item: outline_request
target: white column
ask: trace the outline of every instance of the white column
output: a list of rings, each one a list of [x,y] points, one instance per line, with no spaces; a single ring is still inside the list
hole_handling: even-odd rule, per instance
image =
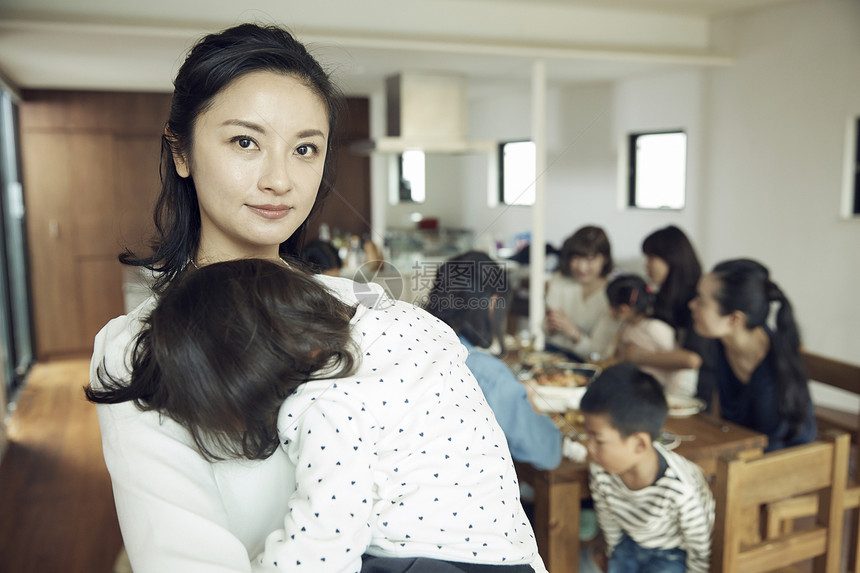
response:
[[[545,223],[545,174],[547,162],[546,143],[546,90],[546,60],[534,60],[532,71],[532,139],[535,143],[536,159],[535,201],[532,211],[532,222],[530,252],[529,327],[534,338],[534,346],[536,350],[543,350],[544,346],[543,330],[546,256],[545,249],[546,240]]]

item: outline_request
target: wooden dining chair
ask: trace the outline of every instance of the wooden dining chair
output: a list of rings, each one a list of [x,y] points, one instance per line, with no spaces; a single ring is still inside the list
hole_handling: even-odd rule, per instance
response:
[[[858,559],[858,547],[860,547],[860,415],[818,405],[814,408],[819,431],[840,430],[850,434],[852,448],[854,452],[854,470],[849,471],[844,498],[844,509],[848,514],[848,571],[860,573],[860,559]],[[860,396],[860,366],[805,351],[801,351],[801,356],[809,379]],[[817,514],[819,501],[813,496],[806,496],[770,505],[767,510],[766,532],[769,537],[791,532],[796,520]]]
[[[860,365],[853,364],[813,353],[803,350],[800,354],[809,380],[846,392],[855,396],[860,396]],[[860,447],[860,416],[855,412],[849,412],[821,405],[815,405],[815,416],[820,430],[837,429],[850,433],[853,447]],[[851,477],[855,483],[860,483],[860,459],[857,459]]]
[[[710,571],[726,573],[753,573],[773,571],[796,571],[789,566],[812,559],[814,573],[838,573],[842,533],[844,494],[847,472],[849,436],[844,433],[827,435],[825,440],[766,454],[753,460],[736,459],[719,461],[715,489],[716,510]],[[757,522],[752,529],[745,520],[761,520],[769,504],[811,494],[817,497],[817,514],[808,527],[797,526],[788,533],[780,534],[770,539],[751,541],[745,538],[744,532],[764,529]]]

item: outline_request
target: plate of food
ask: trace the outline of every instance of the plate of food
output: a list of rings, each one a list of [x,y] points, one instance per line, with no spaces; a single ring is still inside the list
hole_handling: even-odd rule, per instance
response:
[[[572,370],[560,368],[544,368],[535,370],[532,374],[534,379],[540,386],[563,387],[572,388],[584,386],[588,384],[589,378]]]
[[[532,368],[529,372],[529,376],[535,380],[538,384],[548,386],[579,387],[588,385],[600,370],[596,367],[590,365],[574,363],[561,362]]]
[[[703,401],[697,398],[677,395],[667,395],[666,399],[669,407],[668,416],[678,418],[692,416],[704,410],[706,405]]]
[[[592,364],[572,362],[559,362],[553,365],[554,367],[570,371],[583,378],[589,383],[595,379],[602,371],[601,367]]]
[[[560,361],[563,357],[558,354],[545,351],[539,351],[531,350],[533,351],[528,351],[523,354],[521,360],[524,366],[529,367],[538,367],[551,364]]]

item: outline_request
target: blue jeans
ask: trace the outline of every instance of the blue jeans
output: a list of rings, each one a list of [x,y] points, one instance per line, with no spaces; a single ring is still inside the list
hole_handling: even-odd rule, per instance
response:
[[[615,548],[609,560],[607,573],[684,573],[686,569],[686,551],[679,548],[669,549],[654,549],[642,548],[625,534]]]

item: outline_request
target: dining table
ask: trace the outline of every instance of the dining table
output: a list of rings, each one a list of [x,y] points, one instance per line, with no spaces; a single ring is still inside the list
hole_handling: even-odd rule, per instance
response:
[[[541,470],[524,463],[517,463],[516,468],[519,481],[529,485],[534,489],[533,526],[539,551],[549,573],[575,573],[579,570],[581,501],[590,498],[588,463],[565,459],[555,469]],[[767,439],[765,435],[721,419],[708,412],[684,417],[669,417],[664,426],[664,435],[676,438],[678,442],[674,450],[700,466],[709,482],[713,486],[718,460],[723,457],[755,457],[762,454],[767,445]]]

